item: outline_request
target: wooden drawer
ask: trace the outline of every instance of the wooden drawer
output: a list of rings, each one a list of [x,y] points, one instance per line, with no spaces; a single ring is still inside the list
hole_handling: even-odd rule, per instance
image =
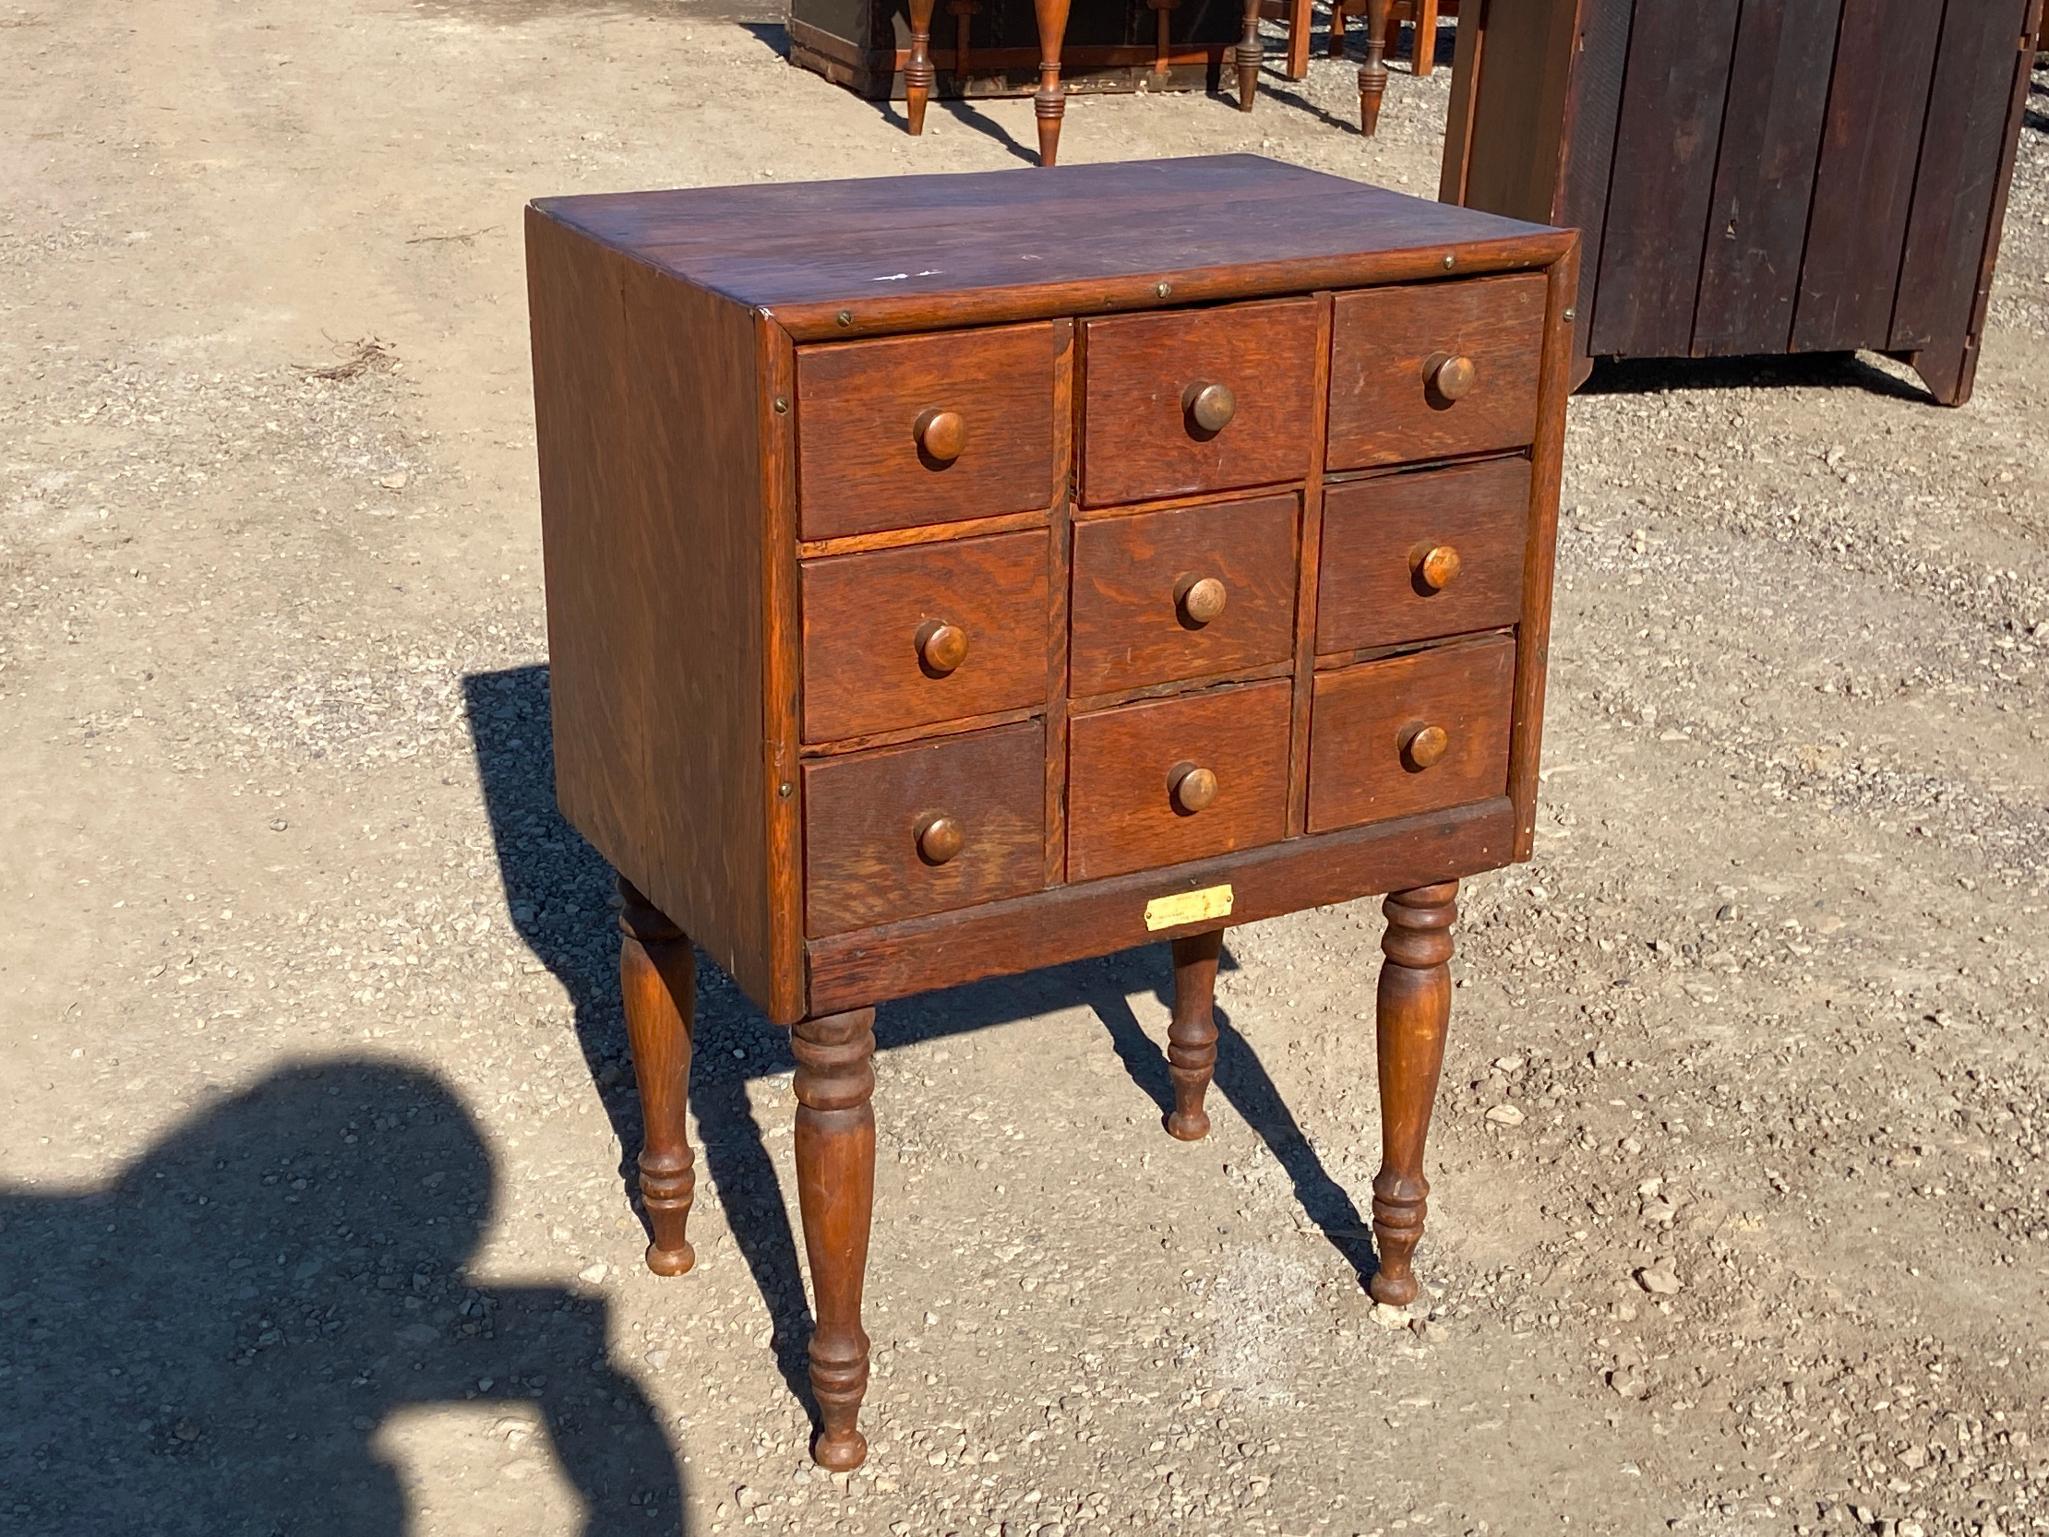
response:
[[[1097,319],[1086,323],[1082,486],[1085,505],[1096,506],[1282,482],[1306,476],[1313,430],[1313,381],[1317,331],[1315,300],[1290,299],[1201,310]]]
[[[1438,648],[1319,674],[1314,682],[1310,727],[1308,832],[1318,833],[1403,815],[1451,807],[1506,793],[1513,701],[1514,641],[1503,636]],[[1429,729],[1442,733],[1441,744],[1417,736]]]
[[[1047,532],[1032,531],[890,550],[865,552],[808,561],[801,568],[804,739],[811,742],[830,741],[1040,704],[1047,695]]]
[[[1083,522],[1073,528],[1071,694],[1080,697],[1179,679],[1200,677],[1287,660],[1292,652],[1299,497],[1290,495]]]
[[[1285,835],[1291,688],[1285,679],[1141,703],[1078,716],[1070,724],[1068,827],[1068,880],[1089,880],[1279,841]],[[1195,810],[1197,784],[1184,776],[1194,769],[1214,776],[1214,797]]]
[[[1520,614],[1531,477],[1529,460],[1514,458],[1326,487],[1317,615],[1317,651],[1325,653],[1431,639],[1515,623]]]
[[[1018,895],[1044,886],[1045,759],[1043,726],[1036,721],[844,757],[809,761],[803,767],[807,933],[817,936]],[[948,850],[949,823],[957,847]]]
[[[1335,305],[1326,466],[1339,470],[1520,447],[1534,439],[1547,282],[1542,274],[1519,275],[1358,291],[1339,295]]]
[[[797,362],[800,535],[810,540],[1050,507],[1054,484],[1053,403],[1056,350],[1066,332],[1046,323],[799,348]]]

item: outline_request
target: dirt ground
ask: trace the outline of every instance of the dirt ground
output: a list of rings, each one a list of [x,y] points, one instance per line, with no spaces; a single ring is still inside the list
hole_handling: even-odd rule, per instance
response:
[[[1572,409],[1543,813],[1534,865],[1469,883],[1416,1318],[1377,1320],[1356,1279],[1378,1137],[1369,1020],[1380,917],[1370,901],[1234,931],[1219,999],[1227,1023],[1211,1139],[1185,1147],[1162,1135],[1165,954],[1146,951],[886,1009],[866,1468],[835,1480],[806,1461],[786,1047],[721,979],[706,980],[697,1069],[697,1271],[653,1278],[619,1176],[638,1129],[617,1006],[605,871],[552,813],[519,208],[541,193],[1016,165],[1030,102],[936,109],[926,135],[782,62],[780,28],[651,0],[0,0],[0,1150],[0,1532],[427,1533],[1351,1534],[2049,1532],[2049,80],[2037,75],[1975,403],[1947,413],[1874,361],[1603,372]],[[1074,101],[1068,160],[1249,149],[1430,194],[1449,80],[1395,73],[1381,137],[1355,135],[1350,64],[1321,61],[1301,88],[1272,77],[1252,117],[1199,95]]]

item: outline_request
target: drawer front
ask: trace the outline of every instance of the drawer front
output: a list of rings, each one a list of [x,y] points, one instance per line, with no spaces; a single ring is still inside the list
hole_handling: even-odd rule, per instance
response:
[[[1506,793],[1513,701],[1514,641],[1504,636],[1377,661],[1317,675],[1311,702],[1308,831],[1319,833],[1393,817],[1462,805]]]
[[[1292,654],[1296,580],[1297,496],[1292,495],[1083,522],[1074,526],[1070,693],[1078,697],[1284,661]]]
[[[1534,440],[1547,283],[1541,273],[1360,291],[1339,295],[1335,306],[1326,467],[1340,470],[1520,447]]]
[[[816,937],[1022,894],[1044,886],[1045,761],[1043,727],[1037,721],[839,758],[808,761],[803,767],[807,933]]]
[[[1326,487],[1317,615],[1317,651],[1325,653],[1436,638],[1515,623],[1520,613],[1531,476],[1529,461],[1517,458]]]
[[[1096,879],[1279,841],[1285,836],[1291,685],[1281,680],[1169,699],[1142,702],[1076,717],[1070,724],[1068,867],[1069,881]]]
[[[1054,478],[1053,403],[1057,328],[1044,323],[984,330],[811,346],[797,351],[800,535],[813,539],[1041,509],[1052,505]]]
[[[1116,317],[1089,321],[1086,326],[1083,474],[1083,502],[1096,506],[1281,482],[1306,476],[1311,434],[1317,325],[1315,300],[1298,299],[1238,305],[1209,310]]]
[[[830,741],[1041,704],[1047,695],[1047,595],[1048,533],[1034,531],[812,560],[801,567],[804,740]]]

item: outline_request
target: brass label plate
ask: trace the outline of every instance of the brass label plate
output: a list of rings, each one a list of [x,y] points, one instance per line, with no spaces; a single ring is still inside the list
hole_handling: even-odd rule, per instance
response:
[[[1227,883],[1192,891],[1154,898],[1147,902],[1144,913],[1145,924],[1149,931],[1158,931],[1205,920],[1226,917],[1231,913],[1233,904],[1233,887]]]

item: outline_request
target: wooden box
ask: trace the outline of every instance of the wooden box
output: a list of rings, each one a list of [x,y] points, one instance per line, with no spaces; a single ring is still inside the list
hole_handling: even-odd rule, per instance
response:
[[[1581,380],[1595,357],[1706,357],[1871,350],[1908,361],[1942,404],[1961,405],[1971,393],[2042,0],[1468,0],[1462,20],[1441,190],[1444,201],[1580,228],[1585,238],[1574,337]]]

